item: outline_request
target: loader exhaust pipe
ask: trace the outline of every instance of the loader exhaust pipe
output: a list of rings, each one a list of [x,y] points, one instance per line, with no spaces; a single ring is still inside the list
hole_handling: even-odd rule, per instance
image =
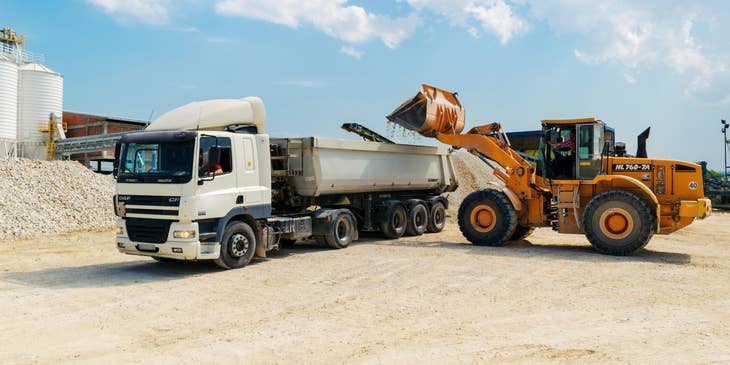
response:
[[[457,98],[457,94],[428,85],[423,84],[420,92],[413,98],[406,101],[386,117],[391,122],[409,130],[414,131],[426,137],[434,137],[440,133],[449,134],[461,134],[465,124],[465,111]]]
[[[637,146],[638,144],[636,155],[637,158],[648,158],[648,156],[646,146],[646,141],[649,137],[650,133],[650,126],[637,136]]]

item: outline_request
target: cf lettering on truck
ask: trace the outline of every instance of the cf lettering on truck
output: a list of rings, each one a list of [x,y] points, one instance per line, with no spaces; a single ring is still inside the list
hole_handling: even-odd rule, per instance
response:
[[[449,149],[443,148],[315,137],[295,138],[270,138],[264,131],[266,115],[262,99],[250,97],[236,100],[212,100],[192,103],[170,111],[156,120],[143,132],[125,135],[116,146],[114,168],[117,185],[114,201],[117,216],[116,239],[118,251],[128,254],[149,256],[159,260],[214,260],[222,268],[239,268],[248,264],[255,254],[264,258],[267,252],[309,238],[336,249],[344,248],[358,238],[359,231],[380,231],[388,238],[442,231],[448,202],[441,194],[456,190],[457,183]]]

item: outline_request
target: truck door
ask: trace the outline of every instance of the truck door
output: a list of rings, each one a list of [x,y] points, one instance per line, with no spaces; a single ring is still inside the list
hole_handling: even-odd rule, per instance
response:
[[[230,138],[204,135],[200,137],[198,156],[198,177],[202,184],[198,186],[197,192],[201,199],[201,206],[197,213],[199,218],[225,216],[236,201],[237,193],[235,189],[236,185],[236,176],[233,170],[233,152]]]

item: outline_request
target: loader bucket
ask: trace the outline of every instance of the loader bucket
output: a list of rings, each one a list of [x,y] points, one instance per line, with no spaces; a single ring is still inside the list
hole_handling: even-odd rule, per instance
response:
[[[406,101],[387,117],[389,121],[427,137],[434,137],[440,133],[449,134],[460,134],[465,124],[465,111],[454,93],[423,84],[418,94],[413,98]]]

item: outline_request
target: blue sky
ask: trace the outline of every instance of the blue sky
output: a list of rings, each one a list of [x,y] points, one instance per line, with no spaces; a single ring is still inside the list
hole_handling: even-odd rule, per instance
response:
[[[65,76],[64,109],[140,119],[146,119],[193,100],[261,96],[267,105],[269,134],[279,136],[315,135],[345,137],[338,129],[342,122],[359,122],[386,133],[385,115],[427,83],[458,92],[467,110],[468,126],[500,120],[511,131],[537,129],[541,119],[596,116],[616,129],[619,140],[626,141],[630,151],[635,151],[635,136],[650,125],[649,156],[708,162],[716,169],[722,169],[720,119],[730,119],[730,39],[722,26],[730,13],[730,3],[723,1],[688,1],[466,0],[389,0],[367,1],[325,0],[105,0],[38,1],[6,0],[0,2],[0,26],[9,26],[27,35],[28,51],[45,54],[48,65]]]

